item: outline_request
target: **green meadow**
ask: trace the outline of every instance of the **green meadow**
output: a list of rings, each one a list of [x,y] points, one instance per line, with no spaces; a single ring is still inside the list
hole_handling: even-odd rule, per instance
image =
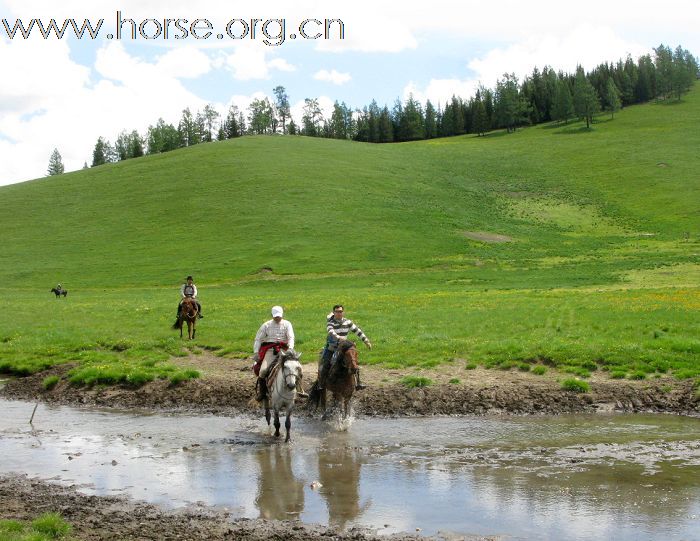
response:
[[[334,303],[342,303],[374,343],[373,351],[362,350],[360,362],[411,371],[444,363],[478,364],[497,369],[523,370],[541,363],[580,377],[604,370],[613,378],[646,378],[670,373],[681,379],[700,375],[700,86],[679,101],[627,107],[612,119],[602,114],[588,131],[581,122],[528,127],[509,135],[502,132],[390,145],[298,137],[253,136],[208,144],[0,188],[0,227],[3,232],[1,289],[6,313],[0,326],[0,371],[23,376],[66,361],[76,365],[69,377],[76,383],[142,383],[154,378],[184,379],[197,376],[171,365],[172,358],[206,350],[223,357],[248,357],[256,331],[274,303],[283,305],[297,335],[297,346],[306,362],[314,362],[325,337],[325,317]],[[198,323],[197,339],[190,344],[172,329],[180,286],[187,273],[194,275],[206,317]],[[58,300],[48,290],[60,282],[70,293]]]

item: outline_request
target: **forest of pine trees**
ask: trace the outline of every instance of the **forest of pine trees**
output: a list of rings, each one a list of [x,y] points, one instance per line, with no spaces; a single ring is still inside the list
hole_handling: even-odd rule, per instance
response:
[[[634,61],[630,56],[615,63],[603,63],[587,74],[580,65],[574,74],[555,71],[545,66],[541,71],[537,68],[520,82],[514,74],[504,74],[493,89],[480,86],[474,96],[467,98],[454,96],[445,103],[433,104],[429,100],[423,105],[411,95],[404,103],[397,99],[392,108],[380,107],[376,101],[357,109],[336,101],[329,119],[324,117],[317,98],[306,98],[300,126],[291,119],[289,98],[283,85],[273,89],[274,101],[267,98],[253,100],[246,113],[233,106],[223,116],[210,105],[193,115],[189,108],[184,109],[177,126],[165,123],[162,118],[149,127],[145,138],[136,131],[122,132],[114,145],[100,136],[93,151],[93,166],[140,156],[164,152],[196,144],[250,135],[279,134],[345,139],[374,143],[400,142],[466,134],[484,135],[495,128],[514,132],[518,127],[552,121],[567,122],[571,119],[585,120],[588,128],[598,112],[607,111],[611,114],[628,105],[655,100],[681,99],[699,76],[697,59],[679,45],[675,50],[661,44],[652,55],[645,55]]]

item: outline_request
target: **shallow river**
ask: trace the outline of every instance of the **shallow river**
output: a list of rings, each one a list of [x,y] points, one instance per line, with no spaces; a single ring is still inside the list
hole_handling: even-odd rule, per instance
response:
[[[39,405],[32,426],[27,424],[35,404],[0,400],[0,473],[18,472],[58,482],[78,484],[85,493],[104,495],[122,494],[174,509],[199,502],[229,510],[235,516],[292,519],[347,527],[356,525],[376,528],[381,533],[408,531],[501,535],[506,539],[540,539],[621,540],[666,539],[700,540],[700,419],[645,415],[585,415],[546,417],[517,417],[505,416],[415,419],[356,419],[346,431],[322,421],[293,418],[292,443],[275,442],[262,418],[120,413]]]

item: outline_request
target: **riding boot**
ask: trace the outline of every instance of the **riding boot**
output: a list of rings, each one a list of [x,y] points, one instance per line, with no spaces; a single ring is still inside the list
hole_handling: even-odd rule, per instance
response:
[[[366,385],[362,384],[360,380],[360,370],[358,367],[356,370],[356,384],[355,389],[359,391],[360,390],[366,389]]]
[[[265,378],[258,377],[256,383],[256,401],[262,402],[266,396],[267,392],[267,387]]]

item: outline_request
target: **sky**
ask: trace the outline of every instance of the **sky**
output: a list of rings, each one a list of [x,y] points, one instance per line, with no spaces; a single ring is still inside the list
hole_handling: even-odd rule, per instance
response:
[[[588,0],[584,3],[555,1],[467,0],[396,1],[376,0],[272,0],[189,0],[61,0],[0,0],[0,186],[45,176],[52,150],[58,148],[68,173],[91,163],[93,146],[100,135],[113,142],[122,130],[138,130],[142,135],[161,118],[176,125],[185,107],[194,112],[211,103],[224,116],[233,103],[244,111],[254,98],[273,97],[273,88],[282,84],[289,95],[293,116],[299,121],[305,98],[317,98],[324,111],[330,111],[335,100],[359,109],[375,99],[381,107],[412,96],[423,102],[443,103],[453,95],[469,98],[480,83],[492,89],[504,73],[515,73],[520,80],[537,66],[573,72],[578,64],[588,70],[603,62],[645,55],[661,43],[700,55],[700,11],[691,0],[635,1]],[[97,36],[76,38],[70,26],[60,40],[54,34],[44,40],[35,24],[27,39],[8,36],[19,18],[26,28],[34,18],[47,25],[52,17],[60,25],[72,17],[80,28],[87,18],[95,29],[102,18]],[[325,20],[342,20],[343,37],[338,22],[331,23],[325,40]]]

